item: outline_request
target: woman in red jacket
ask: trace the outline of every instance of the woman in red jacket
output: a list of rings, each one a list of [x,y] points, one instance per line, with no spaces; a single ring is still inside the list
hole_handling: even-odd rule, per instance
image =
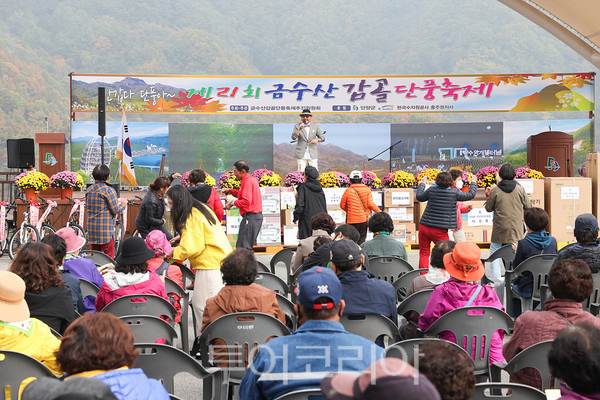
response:
[[[164,278],[159,277],[155,272],[148,269],[148,261],[155,256],[154,252],[147,247],[143,239],[134,236],[126,239],[122,242],[122,249],[121,254],[117,257],[116,262],[115,272],[106,274],[104,282],[98,293],[95,304],[97,311],[101,311],[107,304],[116,299],[123,296],[133,294],[149,294],[158,295],[168,301],[168,299],[164,283]]]

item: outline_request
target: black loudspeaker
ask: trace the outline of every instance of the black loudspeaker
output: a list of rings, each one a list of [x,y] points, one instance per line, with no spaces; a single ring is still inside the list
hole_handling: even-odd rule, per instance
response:
[[[98,135],[102,137],[106,136],[106,117],[105,94],[105,87],[98,87]]]
[[[8,168],[29,168],[30,166],[35,167],[35,144],[34,139],[7,139],[7,160]]]

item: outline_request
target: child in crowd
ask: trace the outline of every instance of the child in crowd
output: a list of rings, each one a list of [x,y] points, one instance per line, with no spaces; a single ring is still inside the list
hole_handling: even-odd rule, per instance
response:
[[[171,245],[165,234],[159,230],[152,230],[147,236],[145,240],[146,245],[150,250],[154,251],[154,258],[148,260],[148,270],[153,271],[161,277],[166,272],[166,276],[183,288],[182,273],[180,269],[176,266],[171,264],[166,260],[166,256],[171,253],[172,249]],[[180,301],[181,297],[174,293],[168,293],[169,299],[177,311],[176,322],[180,322],[181,306]]]

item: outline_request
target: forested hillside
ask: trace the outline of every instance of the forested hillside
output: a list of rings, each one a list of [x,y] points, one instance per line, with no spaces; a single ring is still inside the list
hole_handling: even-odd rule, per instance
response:
[[[37,132],[45,132],[47,115],[50,132],[69,132],[69,73],[232,75],[354,75],[383,74],[459,74],[565,72],[585,72],[593,70],[592,66],[559,41],[528,20],[493,0],[388,0],[384,1],[312,0],[204,1],[190,0],[168,1],[147,0],[143,2],[108,0],[97,2],[79,1],[26,0],[18,2],[0,2],[0,44],[0,138],[0,164],[5,168],[5,138],[32,137]],[[400,121],[440,120],[440,115],[400,115],[386,118]],[[373,119],[366,116],[356,118],[351,122]],[[290,121],[289,116],[280,116],[275,119]],[[330,116],[327,122],[336,122],[336,116]],[[254,122],[268,122],[258,116]]]

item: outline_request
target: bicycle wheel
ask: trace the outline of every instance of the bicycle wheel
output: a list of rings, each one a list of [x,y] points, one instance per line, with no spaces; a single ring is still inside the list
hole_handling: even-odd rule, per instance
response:
[[[0,240],[0,258],[7,250],[7,249],[9,242],[10,239],[8,222],[5,221],[5,238],[4,240]]]
[[[86,239],[86,234],[82,227],[79,225],[75,223],[72,223],[67,226],[74,230],[75,234],[79,237]]]
[[[24,224],[18,229],[14,233],[9,242],[8,251],[10,259],[13,259],[17,252],[23,245],[29,241],[33,241],[37,240],[40,236],[34,225]]]
[[[123,238],[124,233],[124,229],[123,225],[121,221],[116,221],[114,231],[114,238],[115,252],[115,256],[117,256],[119,252],[120,248],[120,245]]]
[[[40,231],[40,240],[51,234],[53,234],[57,231],[56,230],[53,226],[49,225],[51,224],[43,223],[41,228]]]

